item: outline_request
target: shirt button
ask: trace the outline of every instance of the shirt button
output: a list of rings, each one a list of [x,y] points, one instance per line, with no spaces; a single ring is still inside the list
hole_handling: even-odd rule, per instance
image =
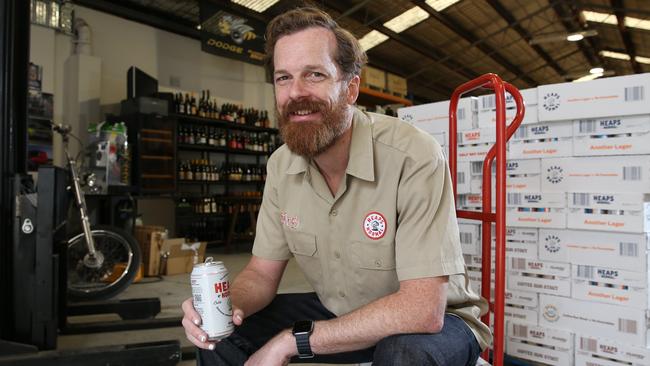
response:
[[[331,216],[337,216],[338,213],[337,210],[332,210],[330,213]]]
[[[375,259],[375,264],[377,267],[381,267],[382,263],[381,260],[377,259],[376,261]]]
[[[341,257],[340,252],[336,251],[334,253],[335,258],[339,259]]]
[[[339,293],[338,293],[340,297],[345,297],[345,293],[343,291],[339,291]]]

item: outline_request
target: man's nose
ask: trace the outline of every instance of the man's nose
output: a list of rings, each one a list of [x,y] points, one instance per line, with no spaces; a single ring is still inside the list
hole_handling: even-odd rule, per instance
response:
[[[292,100],[293,99],[299,99],[303,97],[308,96],[308,89],[306,84],[305,81],[300,78],[297,78],[293,80],[293,81],[290,88],[290,92],[289,94]]]

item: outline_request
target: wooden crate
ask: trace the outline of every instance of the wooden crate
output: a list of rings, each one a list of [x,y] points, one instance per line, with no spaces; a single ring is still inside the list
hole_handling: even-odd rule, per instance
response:
[[[162,226],[144,225],[146,226],[135,226],[135,235],[141,249],[142,255],[142,260],[144,268],[144,276],[156,276],[160,275],[160,250],[163,242],[167,237],[167,229]]]

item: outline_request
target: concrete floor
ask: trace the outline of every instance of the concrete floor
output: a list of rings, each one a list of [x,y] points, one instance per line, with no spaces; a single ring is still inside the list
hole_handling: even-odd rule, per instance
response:
[[[179,322],[178,327],[164,328],[157,329],[76,335],[61,335],[58,339],[58,350],[81,349],[91,347],[178,339],[181,343],[181,347],[193,346],[186,338],[182,327]],[[120,299],[159,297],[161,302],[161,312],[156,318],[182,316],[180,305],[186,298],[190,297],[189,274],[166,276],[157,282],[154,278],[146,278],[140,283],[133,284],[117,297]],[[307,292],[312,290],[294,260],[291,260],[288,265],[279,288],[279,292]],[[241,271],[250,258],[250,254],[223,254],[210,252],[206,254],[224,262],[233,278]],[[69,323],[107,320],[120,320],[117,315],[69,317]],[[182,361],[179,365],[187,366],[196,364],[194,360]],[[309,364],[313,366],[319,366],[316,364]]]

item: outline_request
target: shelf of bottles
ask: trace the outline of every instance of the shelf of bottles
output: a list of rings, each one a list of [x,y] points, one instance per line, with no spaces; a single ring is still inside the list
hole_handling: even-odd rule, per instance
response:
[[[194,95],[178,93],[174,94],[173,103],[176,117],[185,122],[190,122],[198,124],[207,124],[222,128],[231,129],[273,133],[277,134],[277,129],[271,128],[271,122],[268,115],[268,111],[254,108],[245,108],[241,105],[230,103],[224,103],[219,106],[215,99],[210,98],[209,90],[201,92],[201,98],[197,101]]]
[[[174,93],[174,115],[177,121],[177,177],[178,187],[176,199],[177,234],[211,243],[232,243],[240,241],[251,241],[254,222],[261,202],[261,190],[266,177],[266,159],[281,143],[277,129],[272,128],[267,111],[229,103],[218,104],[215,99],[210,97],[210,91],[201,91],[199,99],[192,93]]]
[[[183,150],[202,150],[218,152],[226,152],[235,154],[268,155],[277,148],[279,140],[276,133],[264,132],[240,131],[228,131],[227,129],[203,125],[189,124],[178,125],[178,149]]]
[[[212,164],[206,159],[193,159],[181,161],[178,168],[178,177],[180,183],[195,184],[206,184],[222,182],[243,183],[261,183],[265,181],[266,177],[266,168],[264,164],[249,164],[231,163],[225,162],[220,165]]]
[[[261,193],[257,191],[240,192],[236,195],[217,195],[182,197],[176,201],[177,223],[177,231],[179,235],[195,240],[221,243],[232,241],[234,237],[251,237],[254,230],[255,218],[259,212],[261,203]],[[230,222],[228,218],[238,217],[235,223]],[[222,229],[225,227],[229,227],[232,232]]]

